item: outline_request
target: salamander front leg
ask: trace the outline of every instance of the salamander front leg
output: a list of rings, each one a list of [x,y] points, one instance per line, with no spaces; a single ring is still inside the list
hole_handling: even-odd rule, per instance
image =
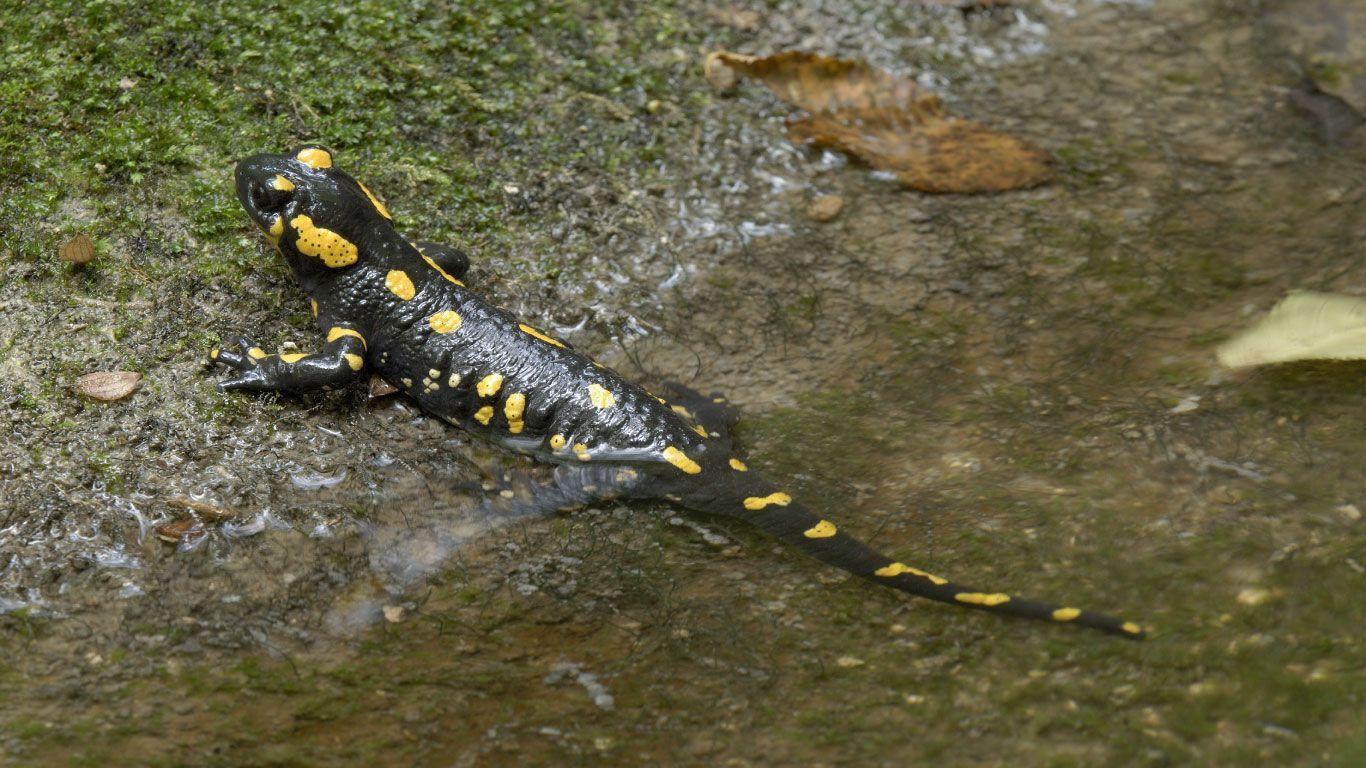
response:
[[[210,360],[235,370],[234,374],[220,381],[219,387],[223,390],[280,391],[295,393],[304,393],[345,386],[359,379],[365,367],[365,342],[354,331],[343,336],[334,328],[321,352],[311,354],[293,353],[270,355],[246,339],[239,339],[235,348],[220,348],[210,352]]]
[[[470,266],[470,259],[467,253],[461,249],[451,246],[428,241],[418,241],[413,244],[422,256],[445,275],[456,280],[464,280]]]

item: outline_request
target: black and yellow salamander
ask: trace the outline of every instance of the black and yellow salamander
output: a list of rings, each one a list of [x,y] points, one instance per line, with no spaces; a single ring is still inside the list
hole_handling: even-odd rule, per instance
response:
[[[469,260],[457,249],[408,240],[397,231],[383,202],[365,186],[334,166],[331,153],[312,145],[292,154],[260,154],[241,161],[236,167],[236,191],[242,206],[286,260],[310,301],[326,341],[314,354],[268,354],[247,340],[209,353],[212,360],[233,370],[220,384],[223,389],[304,392],[345,385],[374,372],[413,398],[425,412],[515,451],[560,465],[562,500],[583,504],[604,497],[664,499],[698,511],[743,519],[815,558],[882,585],[944,603],[997,613],[1089,627],[1134,639],[1144,636],[1140,625],[1103,614],[965,586],[882,555],[799,503],[781,486],[764,479],[735,454],[728,432],[737,414],[724,400],[675,386],[662,399],[484,299],[462,282]]]

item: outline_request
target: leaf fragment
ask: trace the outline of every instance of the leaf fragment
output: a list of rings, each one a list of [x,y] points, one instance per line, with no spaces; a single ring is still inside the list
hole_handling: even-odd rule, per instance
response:
[[[132,394],[138,387],[142,378],[140,373],[124,371],[108,371],[91,373],[80,376],[75,384],[78,393],[96,401],[109,402],[120,400]]]
[[[1366,360],[1366,299],[1352,296],[1310,292],[1298,292],[1290,295],[1275,306],[1267,316],[1256,325],[1220,346],[1217,352],[1220,363],[1230,368],[1306,360]]]
[[[92,261],[95,257],[95,247],[93,241],[86,234],[77,234],[61,245],[58,251],[59,258],[63,261],[78,265],[84,265]]]
[[[914,80],[891,74],[860,61],[839,59],[798,51],[787,51],[762,58],[722,51],[710,53],[704,64],[704,76],[719,90],[729,90],[745,77],[759,80],[783,100],[808,113],[788,118],[788,138],[796,143],[834,149],[856,157],[876,169],[893,173],[905,187],[932,193],[984,193],[1026,188],[1040,184],[1052,177],[1052,156],[1037,145],[947,113],[937,95],[924,91]]]

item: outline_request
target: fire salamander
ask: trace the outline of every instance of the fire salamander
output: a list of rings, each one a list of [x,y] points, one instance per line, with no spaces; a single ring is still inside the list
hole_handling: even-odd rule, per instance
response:
[[[268,354],[249,340],[210,352],[211,360],[232,370],[219,385],[225,390],[270,390],[300,393],[345,385],[374,372],[410,396],[429,414],[520,453],[557,464],[558,501],[584,503],[608,497],[664,499],[698,511],[742,519],[818,559],[879,584],[944,603],[996,613],[1090,627],[1130,638],[1141,638],[1145,631],[1135,623],[1082,609],[1027,600],[1002,592],[967,587],[883,555],[799,503],[784,487],[764,479],[735,454],[728,433],[737,415],[724,399],[673,386],[664,400],[485,300],[462,282],[469,260],[457,249],[404,239],[383,202],[364,185],[335,167],[328,150],[310,145],[293,154],[260,154],[241,161],[236,168],[236,192],[242,206],[288,263],[307,295],[326,342],[313,354]]]

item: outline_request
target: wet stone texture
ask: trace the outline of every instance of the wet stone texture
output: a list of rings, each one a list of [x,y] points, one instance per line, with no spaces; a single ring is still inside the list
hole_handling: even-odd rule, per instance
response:
[[[1291,366],[1231,375],[1214,369],[1212,348],[1296,287],[1361,295],[1363,150],[1330,144],[1285,98],[1304,78],[1366,110],[1366,9],[1348,0],[1273,2],[1040,0],[984,13],[835,0],[795,3],[567,5],[557,12],[506,1],[434,9],[374,3],[349,15],[301,2],[274,23],[170,4],[153,17],[107,4],[5,17],[21,82],[0,85],[0,258],[0,762],[22,765],[569,765],[1358,764],[1366,758],[1361,645],[1366,387],[1361,364]],[[267,347],[316,344],[304,301],[230,200],[231,158],[319,138],[386,200],[405,230],[470,248],[473,285],[643,382],[670,378],[725,392],[748,414],[738,433],[752,463],[900,559],[974,583],[1132,615],[1153,633],[1142,645],[912,601],[812,565],[735,523],[683,515],[662,505],[611,505],[534,520],[502,515],[547,473],[469,439],[392,398],[368,402],[361,391],[305,400],[221,396],[199,360],[208,347],[246,333]],[[1039,189],[986,198],[910,194],[854,165],[785,144],[781,106],[758,85],[718,97],[701,77],[702,54],[717,47],[754,55],[793,46],[871,62],[940,89],[953,112],[1035,140],[1059,157],[1057,180]],[[143,373],[141,388],[119,403],[88,402],[74,392],[77,376],[102,369]],[[96,240],[96,259],[77,269],[57,258],[58,246],[83,231]],[[822,224],[806,213],[821,194],[843,198],[840,216]],[[158,525],[194,517],[191,523],[177,545],[158,537]],[[291,21],[321,18],[322,42]]]

